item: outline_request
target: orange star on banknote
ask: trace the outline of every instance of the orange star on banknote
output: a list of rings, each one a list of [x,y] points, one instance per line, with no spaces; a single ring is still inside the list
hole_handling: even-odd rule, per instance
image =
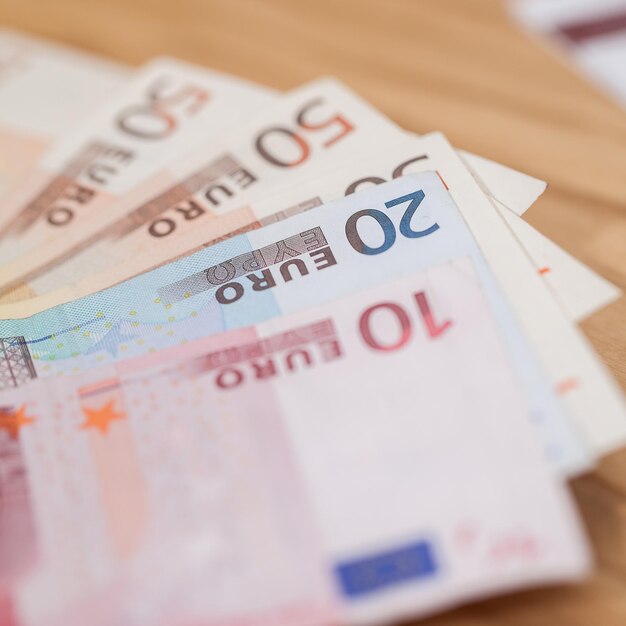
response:
[[[111,400],[98,409],[90,408],[83,408],[83,412],[86,418],[84,423],[79,427],[84,428],[98,428],[102,434],[107,434],[110,423],[116,420],[124,419],[126,417],[126,413],[116,411],[114,405],[115,400]]]
[[[25,405],[21,405],[16,411],[12,411],[4,409],[0,409],[0,429],[5,430],[14,439],[18,439],[20,428],[27,424],[34,422],[34,418],[27,416]]]

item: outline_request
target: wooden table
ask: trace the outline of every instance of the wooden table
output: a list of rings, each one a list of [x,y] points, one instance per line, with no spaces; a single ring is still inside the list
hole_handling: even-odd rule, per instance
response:
[[[322,74],[335,74],[406,128],[420,132],[440,129],[457,145],[550,181],[550,189],[527,214],[529,222],[626,291],[626,114],[552,55],[517,29],[500,2],[488,0],[325,0],[314,1],[196,0],[0,0],[0,23],[76,45],[136,65],[162,52],[230,72],[285,90]],[[425,622],[432,625],[623,626],[626,622],[626,449],[603,460],[594,474],[576,480],[573,487],[597,552],[598,570],[585,585],[525,592],[465,607]],[[582,327],[622,385],[626,384],[626,298],[586,320]]]

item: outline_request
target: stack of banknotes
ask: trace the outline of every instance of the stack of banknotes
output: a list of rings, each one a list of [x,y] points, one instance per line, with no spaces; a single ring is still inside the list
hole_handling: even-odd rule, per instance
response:
[[[0,35],[0,624],[18,626],[284,626],[383,623],[434,612],[481,597],[523,587],[579,580],[589,572],[592,558],[566,483],[626,441],[626,411],[621,393],[576,326],[578,321],[618,297],[617,289],[522,221],[520,216],[546,188],[544,182],[451,146],[443,135],[406,132],[336,79],[321,78],[285,93],[167,57],[133,70],[9,31]]]

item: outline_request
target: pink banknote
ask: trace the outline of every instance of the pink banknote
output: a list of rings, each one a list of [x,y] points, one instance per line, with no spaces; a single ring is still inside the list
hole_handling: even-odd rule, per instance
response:
[[[588,568],[587,550],[566,492],[546,461],[533,426],[529,406],[471,261],[462,259],[306,311],[196,341],[72,377],[37,381],[1,396],[0,423],[3,519],[1,576],[6,619],[23,626],[110,625],[224,625],[362,623],[423,614],[479,596],[533,584],[579,578]],[[290,260],[290,271],[297,271],[298,259]]]

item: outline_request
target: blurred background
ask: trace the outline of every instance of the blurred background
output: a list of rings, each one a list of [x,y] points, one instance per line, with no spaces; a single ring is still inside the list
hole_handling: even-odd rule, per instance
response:
[[[15,28],[101,54],[135,66],[156,55],[166,54],[235,74],[284,90],[326,73],[335,75],[405,128],[421,133],[441,129],[455,146],[478,153],[548,181],[550,188],[524,216],[534,226],[620,287],[626,289],[626,113],[618,102],[579,73],[568,55],[541,37],[533,36],[512,14],[511,7],[497,0],[318,0],[311,2],[280,0],[53,0],[0,0],[0,26]],[[524,593],[476,605],[435,618],[427,623],[474,626],[500,624],[565,626],[620,625],[626,610],[626,451],[609,456],[594,475],[576,480],[575,491],[598,552],[599,572],[586,586]],[[583,322],[584,331],[622,384],[626,383],[626,304],[624,298]]]

